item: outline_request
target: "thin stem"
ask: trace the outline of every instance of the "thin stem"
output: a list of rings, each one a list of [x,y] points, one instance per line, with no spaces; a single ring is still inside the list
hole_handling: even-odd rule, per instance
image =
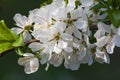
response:
[[[26,42],[25,41],[25,45],[28,45],[33,42],[39,42],[39,40],[33,39],[31,40],[30,40]]]

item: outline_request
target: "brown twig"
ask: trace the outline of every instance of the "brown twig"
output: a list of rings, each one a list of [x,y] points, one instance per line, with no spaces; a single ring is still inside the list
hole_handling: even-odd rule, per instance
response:
[[[28,45],[33,42],[39,42],[39,40],[33,39],[31,40],[30,40],[26,42],[25,41],[25,45]]]

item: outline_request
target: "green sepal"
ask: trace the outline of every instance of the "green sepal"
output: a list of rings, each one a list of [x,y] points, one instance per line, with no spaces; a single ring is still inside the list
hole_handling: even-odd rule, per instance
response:
[[[15,48],[15,51],[18,55],[23,56],[24,52],[20,49],[22,48]]]
[[[16,47],[15,50],[17,54],[21,56],[25,53],[31,53],[33,51],[27,46],[23,46],[21,47]]]

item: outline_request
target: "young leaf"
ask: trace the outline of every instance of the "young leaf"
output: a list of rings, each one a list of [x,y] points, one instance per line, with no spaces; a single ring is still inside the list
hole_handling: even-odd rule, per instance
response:
[[[3,42],[5,43],[0,43],[0,54],[2,54],[4,52],[14,48],[13,46],[12,48],[12,44],[8,42]]]
[[[0,54],[1,54],[6,51],[7,51],[16,47],[23,46],[24,46],[24,42],[22,36],[19,36],[9,29],[5,24],[3,20],[1,21],[0,22]]]
[[[102,8],[107,8],[105,6],[99,3],[100,4],[97,4],[90,9],[91,10],[98,10]]]
[[[109,16],[113,25],[118,28],[120,25],[120,10],[114,10],[116,11],[109,12]]]
[[[17,36],[13,35],[13,33],[8,29],[3,20],[1,21],[0,22],[0,42],[3,42],[1,41],[6,42],[12,42],[16,40],[17,38]]]
[[[17,47],[24,46],[25,45],[23,39],[22,35],[20,35],[18,39],[14,42],[13,42],[12,46]]]

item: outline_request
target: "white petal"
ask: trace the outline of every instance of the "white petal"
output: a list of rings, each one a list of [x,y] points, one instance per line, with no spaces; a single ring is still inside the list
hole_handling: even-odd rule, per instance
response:
[[[62,40],[59,40],[58,43],[58,47],[62,49],[66,48],[68,44],[68,43]]]
[[[78,55],[79,55],[78,59],[81,60],[83,60],[84,56],[85,58],[86,53],[86,49],[85,47],[82,51],[78,51]]]
[[[100,63],[105,63],[103,62],[108,63],[110,62],[109,56],[107,55],[108,54],[97,49],[96,54],[95,52],[96,57],[96,61]]]
[[[106,52],[105,56],[106,54],[106,58],[105,63],[108,63],[109,65],[110,61],[110,58],[108,54]]]
[[[19,65],[24,66],[27,62],[31,61],[29,60],[35,56],[31,53],[26,53],[22,56],[26,56],[22,58],[19,58],[18,63]]]
[[[74,10],[75,6],[75,1],[77,0],[69,0],[68,3],[68,5],[66,6],[73,8]]]
[[[33,18],[34,14],[29,14],[28,18],[27,25],[32,25],[33,21]]]
[[[25,43],[26,42],[32,39],[31,35],[28,31],[24,31],[23,34],[23,38]]]
[[[87,7],[91,6],[94,2],[94,0],[80,0],[80,1],[82,5],[82,6]]]
[[[99,30],[94,34],[94,37],[97,38],[95,39],[100,38],[106,34],[104,33],[106,32]]]
[[[79,69],[80,65],[80,63],[77,57],[79,57],[75,54],[74,54],[70,56],[70,59],[67,58],[69,57],[65,58],[65,60],[64,65],[66,69],[77,70]]]
[[[76,19],[80,18],[82,8],[79,8],[79,9],[71,11],[70,13],[71,15],[71,19]]]
[[[32,42],[34,43],[31,43],[28,47],[32,49],[33,52],[39,51],[40,49],[44,49],[41,43],[37,42]]]
[[[50,46],[46,48],[41,52],[40,57],[41,57],[41,61],[40,59],[41,64],[44,64],[51,59],[52,56],[51,55],[53,51],[54,50],[52,46]]]
[[[23,66],[29,61],[27,57],[23,57],[25,58],[19,58],[18,60],[18,64],[22,66]]]
[[[57,43],[54,47],[54,52],[58,54],[62,52],[62,49],[58,47]]]
[[[74,28],[70,26],[68,26],[68,27],[65,31],[65,33],[71,34],[71,36],[74,30]]]
[[[67,19],[67,17],[68,9],[66,8],[58,8],[60,9],[56,10],[56,14],[53,15],[53,18],[57,20],[63,20]]]
[[[97,18],[99,19],[103,19],[102,20],[106,18],[107,17],[107,13],[101,15]]]
[[[67,33],[62,33],[64,34],[61,34],[62,39],[69,41],[72,41],[73,39],[72,35],[71,35]]]
[[[73,47],[76,48],[80,48],[80,45],[77,43],[73,43]]]
[[[110,27],[112,26],[108,25],[104,24],[106,23],[100,22],[98,24],[98,30],[100,30],[104,32],[110,33],[111,32],[111,28]]]
[[[65,28],[66,28],[66,24],[63,22],[61,22],[57,21],[55,25],[54,25],[57,31],[61,33],[64,32]]]
[[[54,32],[49,29],[39,29],[34,31],[33,31],[32,35],[36,38],[34,39],[40,40],[42,42],[46,42],[52,40],[54,38],[53,33]],[[44,35],[44,36],[43,37],[43,35]]]
[[[75,37],[78,37],[76,38],[81,39],[82,37],[82,35],[80,31],[76,30],[74,32]]]
[[[118,29],[113,26],[115,25],[111,24],[111,28],[113,33],[116,33]]]
[[[73,23],[75,27],[81,30],[82,29],[86,29],[88,27],[88,23],[87,20],[78,19],[77,21]]]
[[[16,25],[20,27],[24,28],[24,27],[26,24],[26,17],[23,17],[21,14],[17,13],[14,17],[15,22],[16,20]]]
[[[120,37],[120,28],[118,28],[118,34]]]
[[[88,65],[90,65],[94,62],[93,61],[91,50],[87,50],[87,52],[85,56],[81,62],[84,64],[88,63]]]
[[[18,34],[19,34],[23,32],[23,29],[21,28],[13,28],[10,30],[12,30]]]
[[[37,58],[33,58],[30,60],[31,61],[25,64],[25,69],[24,70],[26,74],[30,74],[36,72],[38,70],[39,66],[39,62]]]
[[[51,59],[50,62],[52,64],[56,67],[58,67],[62,64],[63,60],[63,55],[61,54],[53,54]]]
[[[87,46],[90,46],[91,45],[89,41],[89,36],[85,34],[84,35],[84,39],[86,43]]]
[[[31,53],[26,53],[24,54],[23,55],[23,56],[27,57],[31,57],[35,56]]]
[[[72,53],[73,51],[74,50],[70,47],[68,47],[64,49],[66,51],[64,52]]]
[[[102,37],[96,40],[98,41],[95,43],[98,47],[102,47],[106,44],[109,39],[107,36],[104,36]]]
[[[52,4],[53,3],[54,3],[58,6],[63,7],[65,7],[65,1],[63,0],[53,0]]]
[[[107,53],[108,52],[110,54],[112,54],[114,51],[115,45],[112,43],[106,46]]]
[[[119,35],[115,35],[113,38],[113,43],[118,47],[120,47],[120,36]]]

